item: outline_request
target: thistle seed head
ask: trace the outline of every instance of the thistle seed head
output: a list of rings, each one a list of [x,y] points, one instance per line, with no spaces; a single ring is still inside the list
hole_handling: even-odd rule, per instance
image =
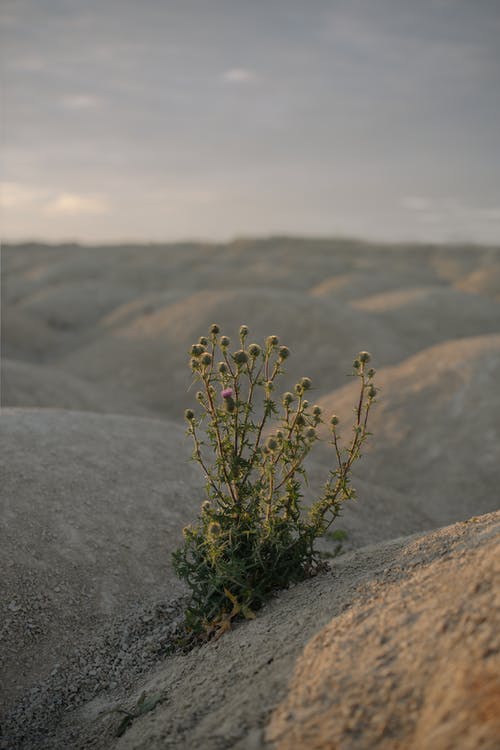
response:
[[[316,405],[314,405],[312,411],[314,416],[318,417],[321,416],[322,410],[320,406]]]
[[[214,521],[209,524],[208,529],[208,533],[211,538],[215,538],[220,535],[221,531],[221,527],[219,523]]]
[[[259,356],[261,352],[261,348],[258,344],[254,343],[249,345],[248,350],[249,353],[252,358],[255,358]]]
[[[285,346],[280,346],[279,349],[279,356],[281,360],[283,360],[287,359],[290,355],[290,350]]]
[[[224,335],[220,337],[220,345],[222,348],[226,348],[229,346],[230,342],[230,340],[228,336]]]
[[[310,389],[312,387],[312,383],[311,379],[307,377],[303,377],[302,379],[301,377],[300,383],[303,389],[306,390]]]
[[[193,344],[190,351],[191,355],[197,357],[195,356],[200,356],[205,350],[204,346],[198,343],[199,344]]]
[[[214,323],[210,327],[210,333],[214,335],[216,335],[219,333],[220,329],[218,325]]]
[[[229,413],[234,413],[234,412],[236,408],[236,404],[233,398],[231,396],[229,397],[224,398],[224,404],[225,410]]]
[[[240,365],[244,364],[248,362],[248,356],[247,352],[242,349],[241,349],[234,352],[233,357],[233,358],[236,363],[236,364]]]
[[[241,325],[239,330],[239,334],[241,338],[245,338],[248,334],[249,330],[247,326],[245,325]]]
[[[333,429],[338,425],[339,421],[340,421],[337,415],[333,414],[330,419],[330,423]]]
[[[294,394],[290,392],[285,392],[282,397],[282,401],[285,406],[289,405],[293,402],[294,398]]]
[[[267,345],[271,347],[275,347],[278,346],[279,342],[279,338],[275,335],[270,335],[266,340]]]
[[[212,362],[212,356],[209,352],[205,352],[200,356],[200,361],[203,366],[210,366]]]
[[[267,446],[270,451],[275,451],[278,447],[278,443],[275,437],[271,436],[267,439],[266,444]]]
[[[371,356],[369,352],[365,351],[361,351],[358,356],[359,356],[359,360],[363,363],[367,363],[371,360]]]
[[[208,340],[205,336],[201,336],[198,343],[203,346],[207,346],[208,344]]]

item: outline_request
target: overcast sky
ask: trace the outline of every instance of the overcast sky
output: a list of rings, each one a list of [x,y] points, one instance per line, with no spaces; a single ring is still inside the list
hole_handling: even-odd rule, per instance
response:
[[[208,239],[276,233],[358,236],[377,239],[500,241],[500,0],[164,0],[2,0],[1,18],[3,123],[2,139],[3,237],[82,241]]]

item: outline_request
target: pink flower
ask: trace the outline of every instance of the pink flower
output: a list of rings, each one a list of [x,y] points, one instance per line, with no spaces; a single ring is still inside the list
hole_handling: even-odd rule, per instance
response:
[[[221,393],[222,398],[227,399],[231,398],[233,395],[233,389],[229,387],[222,390]]]

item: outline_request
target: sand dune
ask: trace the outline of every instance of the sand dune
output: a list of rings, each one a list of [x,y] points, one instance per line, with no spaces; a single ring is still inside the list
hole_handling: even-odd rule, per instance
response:
[[[419,499],[420,506],[436,523],[443,524],[497,508],[498,471],[500,463],[500,391],[498,387],[498,374],[500,370],[500,335],[492,335],[459,340],[437,345],[412,357],[398,366],[380,370],[377,375],[377,384],[381,389],[371,420],[371,430],[374,434],[358,468],[361,477],[366,481],[386,486]],[[358,388],[354,382],[319,401],[327,413],[337,412],[346,426],[344,432],[348,435],[352,408]]]
[[[200,475],[188,461],[189,451],[180,426],[154,420],[53,410],[4,409],[0,422],[2,437],[2,538],[0,561],[3,572],[0,601],[4,631],[3,665],[4,687],[7,696],[17,693],[36,679],[46,676],[66,649],[77,644],[84,633],[135,600],[175,593],[180,586],[169,570],[170,552],[180,543],[182,526],[198,511],[201,498]]]

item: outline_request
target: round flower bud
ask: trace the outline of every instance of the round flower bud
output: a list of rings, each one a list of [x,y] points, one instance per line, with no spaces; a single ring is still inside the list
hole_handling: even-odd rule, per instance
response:
[[[219,333],[220,329],[218,325],[214,323],[210,327],[210,333],[215,335]]]
[[[332,425],[333,429],[339,422],[340,421],[337,415],[332,415],[332,417],[330,419],[330,424]]]
[[[271,391],[274,390],[274,386],[273,382],[269,380],[265,383],[265,387],[267,391]]]
[[[220,345],[222,348],[226,348],[229,346],[230,342],[230,340],[228,336],[224,335],[220,337]]]
[[[209,366],[212,362],[212,356],[209,352],[205,352],[200,356],[200,361],[203,366]]]
[[[236,363],[236,364],[240,365],[244,364],[248,362],[248,357],[247,352],[241,349],[242,350],[238,350],[233,354],[233,358]]]
[[[300,383],[303,389],[306,390],[310,389],[312,385],[311,379],[307,377],[303,377],[302,379],[301,377]]]
[[[285,406],[289,405],[294,399],[294,395],[290,392],[285,392],[282,397],[282,401]]]
[[[236,408],[236,404],[233,398],[231,397],[226,397],[228,398],[224,398],[224,406],[227,412],[230,413],[234,413],[234,412]]]
[[[218,536],[221,532],[221,527],[219,523],[217,522],[211,522],[208,528],[208,532],[209,536],[213,538]]]
[[[192,421],[194,418],[194,412],[190,409],[186,409],[184,413],[185,419],[188,421]]]
[[[361,363],[359,359],[355,359],[353,363],[353,368],[357,370],[358,369],[361,367]]]
[[[309,427],[306,431],[306,437],[310,439],[314,439],[316,436],[316,431],[313,427]]]
[[[191,355],[195,356],[199,356],[203,353],[205,349],[204,348],[201,344],[193,344],[190,351]]]
[[[198,343],[202,345],[203,346],[207,346],[208,344],[208,340],[205,336],[201,336]]]
[[[301,395],[303,394],[303,388],[301,384],[302,383],[298,383],[294,386],[294,390],[296,394],[300,396]]]
[[[271,436],[267,439],[266,444],[267,448],[271,451],[275,451],[278,447],[278,443],[275,437]]]
[[[210,501],[206,500],[202,503],[202,504],[201,508],[202,512],[206,512],[211,509],[211,505]]]
[[[279,344],[279,340],[277,336],[275,335],[271,335],[266,339],[266,343],[271,347],[275,347]]]
[[[359,354],[359,360],[363,363],[367,363],[370,361],[371,357],[370,353],[366,351],[361,351]]]
[[[240,337],[245,338],[248,334],[249,330],[247,326],[245,325],[241,325],[239,331],[239,333]]]
[[[309,401],[307,400],[303,400],[302,405],[303,408],[306,409],[307,409],[309,405]]]
[[[251,357],[255,358],[259,356],[261,352],[261,348],[258,344],[254,343],[248,346],[248,351]]]
[[[218,372],[223,375],[228,373],[228,367],[226,363],[221,361],[221,362],[218,363]]]
[[[377,393],[377,389],[372,385],[371,385],[368,391],[368,395],[370,399],[371,399],[375,398]]]
[[[306,423],[306,421],[303,415],[302,414],[298,414],[296,418],[296,424],[301,427],[305,425]]]
[[[199,363],[198,359],[194,358],[191,358],[190,361],[190,368],[194,370],[199,368]]]
[[[201,402],[204,400],[204,395],[202,391],[197,391],[196,395],[196,399]]]
[[[192,527],[188,525],[188,526],[183,527],[182,532],[184,538],[187,538],[191,535],[193,531]]]
[[[288,358],[290,354],[290,350],[285,346],[280,346],[279,349],[279,355],[280,359],[284,360]]]
[[[284,436],[284,434],[282,430],[278,429],[275,434],[277,439],[282,440]]]
[[[314,416],[318,417],[321,416],[322,410],[320,406],[316,405],[314,405],[312,411]]]
[[[371,368],[370,368],[367,373],[369,379],[373,378],[376,372],[375,369]]]

